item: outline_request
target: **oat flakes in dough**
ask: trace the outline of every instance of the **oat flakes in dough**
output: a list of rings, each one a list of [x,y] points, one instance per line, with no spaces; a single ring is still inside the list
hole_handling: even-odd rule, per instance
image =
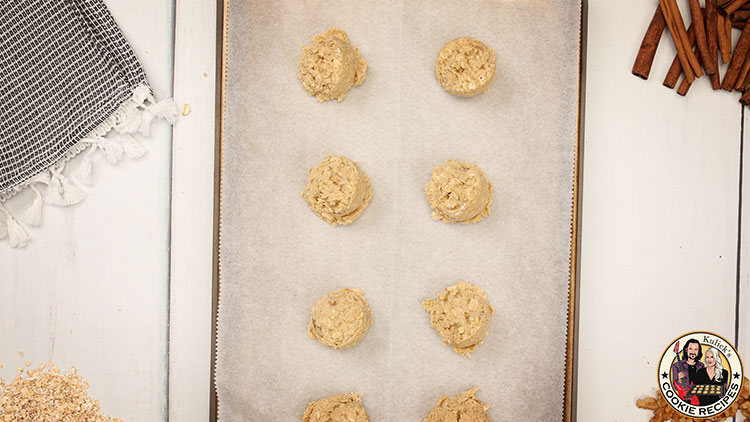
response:
[[[314,36],[311,44],[303,46],[299,62],[299,71],[298,76],[305,90],[320,101],[327,101],[335,98],[340,102],[345,98],[351,87],[360,85],[364,82],[366,75],[367,62],[360,56],[359,49],[351,45],[345,32],[340,29],[332,28],[323,33]]]
[[[487,91],[495,78],[496,55],[492,48],[473,38],[464,37],[455,39],[447,43],[438,54],[435,69],[437,79],[446,91],[453,95],[464,97],[470,97]]]
[[[432,326],[442,338],[444,344],[450,346],[457,354],[470,357],[470,353],[474,351],[478,345],[482,344],[484,338],[488,333],[490,318],[495,312],[490,305],[484,292],[480,287],[460,281],[458,284],[448,287],[438,295],[436,299],[427,299],[422,302],[422,307],[430,313],[430,321]]]
[[[322,219],[332,225],[348,225],[358,218],[368,205],[373,196],[369,177],[356,163],[343,156],[329,156],[317,166],[309,170],[308,182],[301,195],[307,202],[311,210]]]
[[[302,422],[369,422],[369,418],[361,401],[361,397],[359,393],[346,393],[332,396],[310,403],[303,416]]]
[[[371,312],[369,305],[361,290],[344,288],[330,293],[318,300],[312,308],[308,335],[323,345],[337,349],[347,349],[353,347],[363,339],[372,323]]]
[[[441,396],[434,408],[428,417],[424,422],[489,422],[488,405],[481,402],[474,394],[480,389],[475,387],[454,397]]]
[[[439,219],[446,223],[475,223],[490,214],[490,206],[493,200],[492,185],[482,170],[476,165],[466,162],[460,162],[452,159],[434,168],[430,180],[426,186],[425,193],[432,210],[432,219]]]

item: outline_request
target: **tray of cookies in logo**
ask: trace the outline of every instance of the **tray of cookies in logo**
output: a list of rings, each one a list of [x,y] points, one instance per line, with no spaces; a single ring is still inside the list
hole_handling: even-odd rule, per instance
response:
[[[460,2],[436,0],[362,2],[338,1],[275,2],[227,0],[225,6],[219,268],[220,272],[215,375],[219,421],[429,421],[572,420],[572,386],[575,315],[577,221],[583,9],[582,1],[484,0]]]

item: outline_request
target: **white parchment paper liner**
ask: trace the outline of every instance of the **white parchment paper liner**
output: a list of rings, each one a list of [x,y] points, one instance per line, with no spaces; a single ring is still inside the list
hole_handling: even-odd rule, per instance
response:
[[[473,386],[481,387],[478,397],[490,405],[491,420],[555,421],[562,418],[574,159],[577,137],[580,1],[490,0],[463,2],[431,0],[363,2],[341,1],[274,2],[229,0],[221,240],[221,273],[216,372],[220,421],[299,421],[308,403],[336,393],[360,392],[372,422],[422,421],[441,394],[454,395]],[[342,102],[319,103],[304,92],[296,77],[300,47],[330,27],[343,28],[369,64],[367,80]],[[300,196],[309,169],[329,154],[342,154],[358,162],[372,179],[374,200],[353,225],[333,228],[311,213]],[[468,360],[442,345],[419,302],[461,279],[482,286],[496,311],[486,340]],[[449,158],[466,159],[481,166],[494,186],[495,198],[490,217],[474,225],[447,225],[433,220],[423,192],[433,167]],[[362,289],[373,310],[373,324],[364,341],[351,350],[339,351],[325,348],[306,336],[310,306],[325,293],[343,286]],[[443,44],[459,36],[472,36],[496,49],[498,76],[489,92],[470,99],[452,97],[439,86],[434,75],[434,61]]]

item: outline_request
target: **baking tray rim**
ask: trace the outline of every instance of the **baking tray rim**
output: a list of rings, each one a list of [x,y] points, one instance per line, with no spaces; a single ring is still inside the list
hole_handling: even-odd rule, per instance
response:
[[[564,393],[562,422],[576,422],[576,404],[577,392],[578,318],[580,265],[579,267],[581,214],[583,147],[584,135],[586,48],[588,8],[588,0],[581,0],[579,29],[578,105],[572,198],[571,238],[569,264],[569,282],[564,382]],[[225,133],[226,79],[228,16],[228,0],[217,0],[217,58],[217,70],[215,150],[215,165],[214,184],[215,188],[214,221],[213,276],[211,352],[210,421],[218,421],[218,398],[215,382],[218,318],[218,301],[221,283],[221,221],[223,182],[223,141]]]

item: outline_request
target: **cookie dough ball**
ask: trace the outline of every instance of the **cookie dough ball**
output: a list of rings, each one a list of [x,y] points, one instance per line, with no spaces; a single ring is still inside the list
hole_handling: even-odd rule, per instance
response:
[[[361,397],[359,393],[346,393],[332,396],[310,403],[303,416],[302,422],[369,422],[369,418],[361,401]]]
[[[309,337],[316,339],[320,344],[337,349],[347,349],[353,347],[363,339],[372,323],[371,312],[369,305],[361,290],[344,288],[330,293],[318,300],[312,308],[309,326]]]
[[[473,38],[465,37],[452,40],[443,47],[438,56],[435,69],[437,79],[446,91],[455,96],[470,97],[484,92],[488,90],[495,77],[496,55],[492,48]]]
[[[302,52],[299,62],[299,71],[298,76],[305,90],[320,101],[327,101],[335,98],[340,102],[345,98],[351,87],[360,85],[365,81],[367,63],[360,55],[358,48],[352,46],[342,29],[329,29],[323,34],[319,34],[314,36],[311,44],[302,47]]]
[[[441,396],[434,408],[428,417],[424,422],[489,422],[488,405],[481,402],[474,394],[480,389],[475,387],[470,390],[464,392],[455,397],[451,397]]]
[[[461,162],[451,159],[444,164],[436,166],[433,170],[431,178],[425,189],[425,193],[432,210],[432,219],[439,219],[446,223],[475,223],[490,214],[490,206],[493,200],[492,185],[488,180],[483,171],[475,165],[467,162]]]
[[[322,219],[334,226],[350,224],[362,214],[372,198],[372,191],[369,177],[359,167],[356,163],[343,156],[328,156],[319,165],[309,171],[308,183],[303,191],[302,196],[307,202],[311,210]]]
[[[489,304],[486,295],[480,287],[462,281],[457,284],[449,287],[439,294],[435,300],[427,299],[422,302],[422,307],[430,313],[430,320],[432,326],[442,338],[444,344],[451,346],[456,353],[470,357],[470,353],[474,351],[488,333],[490,318],[495,312]]]

